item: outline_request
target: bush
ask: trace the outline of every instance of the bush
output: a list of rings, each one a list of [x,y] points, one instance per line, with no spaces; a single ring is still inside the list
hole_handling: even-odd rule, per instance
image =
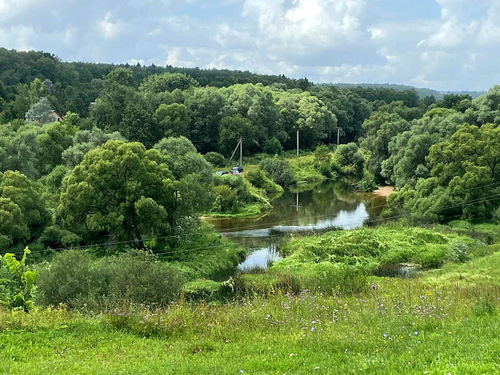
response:
[[[328,178],[332,177],[332,155],[330,149],[325,145],[319,145],[314,152],[314,165],[317,170],[324,176]]]
[[[283,152],[283,148],[279,140],[275,137],[271,138],[273,139],[267,140],[265,142],[263,148],[263,152],[270,155],[281,155]]]
[[[363,178],[359,181],[357,182],[356,187],[359,190],[363,192],[370,192],[376,189],[377,188],[377,184],[376,184],[374,175],[370,172],[366,170],[364,170],[363,174]]]
[[[495,223],[500,224],[500,208],[499,206],[493,214],[493,218],[494,222],[497,222]]]
[[[281,159],[274,157],[276,158],[266,158],[262,160],[259,166],[261,170],[267,173],[274,182],[283,187],[287,187],[296,183],[294,172],[290,165],[286,160]]]
[[[116,308],[124,304],[144,304],[150,306],[165,306],[169,303],[178,295],[185,280],[178,271],[166,263],[159,262],[155,256],[143,251],[132,251],[118,255],[99,258],[86,251],[79,251],[74,250],[56,254],[51,263],[47,263],[39,268],[38,294],[37,299],[42,305],[57,305],[61,303],[65,304],[70,308],[87,308],[93,310]]]
[[[18,262],[14,254],[8,253],[1,257],[0,255],[0,303],[3,304],[12,309],[20,309],[27,312],[33,307],[32,293],[36,276],[36,271],[32,270],[25,270],[27,254],[30,254],[30,250],[26,246],[22,259]]]
[[[39,239],[39,240],[45,247],[49,247],[53,249],[70,246],[77,246],[81,241],[81,237],[67,230],[63,229],[56,225],[46,228]]]
[[[273,272],[272,274],[268,272],[263,274],[239,274],[234,281],[234,291],[237,296],[244,297],[253,297],[258,294],[259,295],[267,296],[275,294],[297,294],[302,290],[299,278],[289,272]]]
[[[451,244],[450,259],[455,262],[463,263],[469,259],[469,246],[465,243],[462,241],[458,240],[454,240]]]
[[[420,253],[415,256],[413,260],[424,267],[432,268],[436,268],[441,266],[446,258],[447,253],[446,246],[433,244],[429,244],[424,246]]]
[[[216,197],[214,204],[214,211],[219,212],[235,212],[238,208],[238,201],[237,192],[227,185],[220,185],[215,187]]]
[[[226,162],[226,161],[223,155],[219,153],[215,152],[208,152],[208,153],[204,155],[205,159],[211,164],[215,167],[221,167],[225,166]]]
[[[265,191],[266,195],[270,196],[274,196],[278,194],[282,193],[283,189],[278,185],[268,178],[264,172],[259,169],[251,170],[246,173],[245,177],[255,188],[261,189]]]
[[[187,300],[192,301],[200,300],[211,301],[223,300],[231,297],[233,293],[233,283],[232,279],[222,282],[213,281],[213,280],[201,279],[186,283],[183,287],[184,296]]]

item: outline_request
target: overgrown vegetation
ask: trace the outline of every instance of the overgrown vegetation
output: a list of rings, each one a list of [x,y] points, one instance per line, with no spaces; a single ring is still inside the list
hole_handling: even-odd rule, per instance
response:
[[[92,374],[115,373],[124,370],[137,373],[157,372],[177,374],[240,373],[292,373],[297,374],[342,372],[349,373],[453,373],[459,369],[469,374],[493,374],[499,371],[496,353],[499,344],[499,252],[464,264],[452,264],[438,273],[432,273],[418,279],[370,278],[375,288],[350,297],[335,291],[334,296],[304,291],[298,296],[284,295],[277,291],[267,297],[255,297],[222,306],[210,306],[204,303],[177,302],[164,310],[119,309],[100,316],[86,316],[60,307],[56,309],[36,309],[28,315],[0,310],[0,334],[2,338],[1,367],[5,372],[33,374],[43,371],[64,374],[77,371]],[[147,356],[149,361],[136,360]]]
[[[0,49],[0,253],[2,257],[0,280],[0,372],[116,373],[121,371],[167,373],[309,373],[313,372],[378,373],[498,373],[499,252],[500,186],[500,86],[475,99],[466,94],[420,99],[416,92],[378,88],[315,86],[306,81],[240,72],[59,62],[53,55],[35,52],[21,53]],[[295,234],[281,246],[282,260],[254,273],[235,273],[246,253],[199,219],[201,215],[236,217],[258,216],[272,208],[271,201],[286,189],[309,189],[326,180],[342,180],[362,191],[371,191],[379,184],[393,184],[397,191],[388,200],[385,219],[403,217],[404,221],[368,228],[302,236]],[[214,175],[216,167],[232,168],[225,162],[239,143],[243,155],[252,159],[241,173]],[[403,272],[417,273],[417,277],[405,280],[382,277]]]

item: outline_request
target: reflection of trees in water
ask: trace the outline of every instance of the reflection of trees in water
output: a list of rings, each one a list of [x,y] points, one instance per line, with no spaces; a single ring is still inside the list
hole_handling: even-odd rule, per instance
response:
[[[374,219],[380,216],[380,215],[386,204],[386,197],[381,196],[373,194],[364,194],[363,197],[362,201],[365,205],[366,209],[370,216],[370,219]]]
[[[317,186],[312,190],[301,192],[298,193],[299,199],[299,208],[297,209],[297,192],[287,192],[280,198],[272,202],[274,207],[268,215],[255,219],[228,219],[212,221],[219,231],[260,230],[280,225],[285,226],[306,226],[317,223],[319,221],[336,218],[342,212],[346,214],[356,211],[363,202],[371,218],[374,211],[378,214],[380,212],[369,208],[383,205],[386,201],[378,199],[381,197],[370,194],[362,194],[354,192],[349,184],[344,182],[328,182]],[[258,247],[251,244],[249,247],[253,248]],[[250,241],[259,242],[255,239]]]

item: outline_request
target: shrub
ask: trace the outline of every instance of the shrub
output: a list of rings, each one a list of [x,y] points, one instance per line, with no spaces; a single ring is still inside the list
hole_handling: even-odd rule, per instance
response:
[[[256,188],[264,190],[268,196],[274,196],[278,194],[282,193],[283,189],[278,185],[268,178],[264,172],[259,169],[251,170],[246,173],[245,178]]]
[[[467,244],[460,240],[454,240],[451,244],[451,248],[449,257],[452,261],[462,263],[468,260],[469,258],[469,247]]]
[[[365,169],[363,172],[363,178],[359,181],[357,182],[356,187],[359,190],[363,192],[370,192],[376,189],[377,188],[377,184],[376,184],[374,175],[372,173]]]
[[[39,268],[38,301],[45,305],[55,305],[63,303],[71,308],[106,309],[115,308],[125,303],[142,304],[150,306],[165,306],[178,295],[185,280],[179,272],[167,263],[159,262],[155,256],[143,251],[131,251],[118,255],[99,258],[86,251],[79,251],[73,250],[57,254],[51,262]]]
[[[265,171],[270,177],[274,182],[283,187],[288,187],[296,182],[293,169],[291,168],[289,162],[282,159],[276,158],[266,158],[262,160],[259,166],[261,170]]]
[[[0,257],[2,273],[6,275],[1,275],[0,282],[0,303],[3,304],[12,309],[21,309],[27,312],[33,307],[32,293],[36,276],[36,271],[32,270],[25,270],[27,255],[30,254],[30,250],[26,246],[22,259],[18,261],[14,254],[8,253],[1,257]]]
[[[269,140],[269,139],[265,141],[263,148],[263,152],[270,155],[281,155],[283,152],[283,148],[279,140],[275,137],[273,137],[273,138]]]
[[[493,220],[498,224],[500,224],[500,208],[499,206],[496,210],[495,212],[494,210],[493,216]]]
[[[211,164],[215,167],[221,167],[225,166],[226,162],[226,161],[223,155],[219,153],[215,152],[208,152],[208,153],[204,155],[205,159]]]
[[[190,301],[201,300],[210,301],[214,301],[226,299],[232,296],[233,292],[233,280],[230,278],[228,281],[220,282],[204,279],[197,280],[190,282],[186,283],[182,288],[185,298]]]
[[[214,204],[214,211],[221,212],[235,212],[238,207],[238,203],[237,192],[227,185],[220,185],[215,187],[216,197]]]

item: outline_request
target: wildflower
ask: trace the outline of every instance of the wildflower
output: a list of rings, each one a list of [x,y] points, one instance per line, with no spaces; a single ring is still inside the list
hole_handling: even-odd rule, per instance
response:
[[[383,333],[384,338],[385,337],[387,337],[389,336],[385,333]]]
[[[415,331],[414,334],[417,335],[418,335],[418,331]]]
[[[377,289],[377,287],[375,283],[373,282],[372,281],[371,288],[373,290]]]
[[[312,319],[311,324],[316,324],[316,322],[317,321],[313,320]]]
[[[290,355],[290,357],[294,356],[294,353],[290,353],[289,357]]]
[[[315,331],[315,327],[313,327],[315,326],[311,327],[311,332],[314,332]]]

